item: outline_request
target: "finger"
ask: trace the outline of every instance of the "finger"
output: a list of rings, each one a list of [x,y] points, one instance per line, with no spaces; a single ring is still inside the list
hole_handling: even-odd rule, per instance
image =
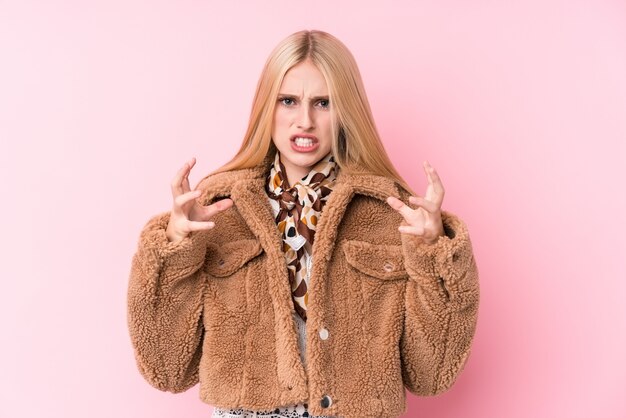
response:
[[[390,195],[387,199],[387,203],[394,209],[400,213],[408,223],[413,214],[414,210],[405,204],[399,199]]]
[[[182,194],[179,195],[174,198],[174,209],[172,210],[180,211],[182,207],[183,206],[188,202],[199,197],[201,195],[201,191],[199,190],[195,190],[190,192]]]
[[[193,159],[184,164],[178,171],[173,179],[171,183],[171,188],[173,196],[176,197],[186,192],[185,191],[182,186],[183,178],[189,169],[192,162],[195,163],[195,158],[191,158]]]
[[[425,231],[423,227],[407,225],[402,225],[398,227],[399,232],[401,233],[405,233],[413,235],[422,236],[423,236]]]
[[[194,156],[188,163],[189,167],[186,171],[183,177],[182,186],[184,192],[188,192],[190,191],[189,176],[191,169],[195,166],[196,160]]]
[[[188,225],[189,231],[199,231],[211,229],[215,226],[215,223],[211,221],[206,222],[200,221],[189,221],[187,225]]]
[[[440,206],[436,203],[418,196],[410,196],[409,198],[409,202],[420,207],[421,207],[430,213],[435,213],[440,210]]]
[[[208,219],[212,217],[218,213],[232,207],[234,202],[228,198],[227,199],[223,199],[216,202],[204,208],[204,219]]]
[[[428,161],[424,161],[424,168],[426,172],[428,178],[429,184],[431,184],[436,194],[442,202],[445,191],[440,177],[434,167],[432,167]]]

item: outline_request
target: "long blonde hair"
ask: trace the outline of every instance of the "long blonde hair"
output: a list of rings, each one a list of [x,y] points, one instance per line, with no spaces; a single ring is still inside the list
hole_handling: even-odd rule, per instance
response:
[[[333,140],[331,151],[339,168],[350,173],[363,173],[379,175],[391,178],[412,194],[415,193],[399,174],[391,162],[381,141],[373,119],[359,70],[354,57],[343,43],[328,33],[316,30],[303,30],[290,35],[277,45],[268,58],[259,79],[251,111],[248,127],[239,150],[231,160],[211,174],[255,166],[261,163],[267,155],[276,151],[271,136],[275,105],[283,78],[289,69],[307,59],[311,60],[318,68],[325,78],[328,85],[331,113],[333,120]]]

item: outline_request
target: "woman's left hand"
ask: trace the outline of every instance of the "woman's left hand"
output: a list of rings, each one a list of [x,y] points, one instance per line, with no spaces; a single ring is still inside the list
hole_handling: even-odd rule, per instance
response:
[[[402,215],[408,225],[402,225],[397,229],[402,233],[406,233],[418,237],[424,242],[428,244],[433,244],[437,241],[439,236],[445,235],[441,215],[441,207],[444,195],[444,190],[443,185],[435,169],[426,161],[424,163],[424,169],[428,178],[428,186],[424,197],[414,196],[409,196],[409,202],[419,207],[415,209],[411,208],[398,199],[392,196],[387,197],[387,203]]]

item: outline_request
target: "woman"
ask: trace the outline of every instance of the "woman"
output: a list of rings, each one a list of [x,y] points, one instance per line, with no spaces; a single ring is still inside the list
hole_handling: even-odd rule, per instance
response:
[[[356,63],[347,48],[333,36],[321,31],[300,31],[283,40],[269,56],[257,87],[248,128],[241,148],[230,162],[201,180],[192,192],[188,178],[195,159],[182,166],[172,182],[173,209],[150,219],[142,231],[132,263],[128,293],[128,324],[138,366],[145,380],[158,389],[178,394],[200,382],[200,399],[215,406],[214,416],[273,416],[394,417],[406,412],[405,388],[418,395],[436,395],[450,388],[465,365],[475,330],[479,297],[478,273],[467,228],[457,216],[441,209],[445,189],[434,167],[423,164],[429,185],[423,197],[416,196],[392,165],[378,136]]]

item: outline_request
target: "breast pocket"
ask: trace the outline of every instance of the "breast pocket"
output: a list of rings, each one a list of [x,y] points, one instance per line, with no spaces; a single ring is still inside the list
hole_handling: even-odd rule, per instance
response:
[[[353,279],[359,282],[365,305],[370,308],[392,303],[397,303],[403,280],[409,278],[404,266],[402,245],[376,244],[358,240],[348,240],[343,243],[343,252]]]
[[[369,242],[356,240],[349,240],[344,242],[343,249],[347,261],[353,268],[366,275],[381,280],[395,280],[409,277],[404,267],[402,245],[374,244]]]
[[[211,243],[208,245],[205,266],[205,270],[208,275],[208,288],[217,308],[230,311],[246,311],[246,283],[251,272],[254,259],[264,251],[257,239],[243,239],[219,245]]]

